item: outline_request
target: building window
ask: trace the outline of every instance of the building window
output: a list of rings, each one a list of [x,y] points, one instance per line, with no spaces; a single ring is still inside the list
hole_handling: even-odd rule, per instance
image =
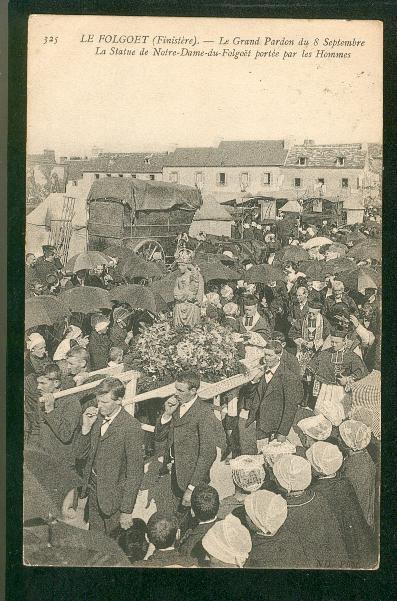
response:
[[[345,158],[343,157],[337,157],[336,162],[337,166],[344,166],[345,162]]]
[[[307,158],[305,157],[299,157],[298,162],[298,163],[300,166],[304,166],[307,165]]]
[[[149,177],[150,180],[155,180],[155,175],[154,174],[150,174]]]
[[[203,185],[204,181],[204,176],[203,172],[196,172],[195,175],[195,185],[197,185],[199,187]]]
[[[357,177],[357,188],[358,190],[361,186],[361,182],[359,177]]]
[[[249,174],[248,172],[244,172],[240,174],[240,184],[245,187],[248,186],[249,182]]]
[[[302,178],[294,178],[294,186],[297,187],[301,187],[302,180],[300,179]]]
[[[107,177],[111,177],[111,174],[109,173],[106,174]]]
[[[325,181],[324,178],[318,178],[318,184],[323,185],[324,185]]]
[[[179,179],[179,173],[175,171],[174,171],[170,173],[169,178],[170,182],[177,183],[178,183]]]
[[[137,175],[135,174],[131,174],[131,178],[136,179],[137,177]]]
[[[226,173],[222,172],[218,173],[217,174],[217,185],[220,186],[226,186]]]
[[[270,185],[271,181],[271,176],[270,172],[265,172],[263,175],[263,184],[266,185]]]
[[[99,179],[100,175],[99,177],[99,173],[96,173],[95,175],[95,179]]]
[[[118,174],[118,175],[121,179],[123,176],[123,174]]]
[[[342,187],[343,188],[348,188],[349,182],[348,178],[342,178],[342,183],[341,181]]]

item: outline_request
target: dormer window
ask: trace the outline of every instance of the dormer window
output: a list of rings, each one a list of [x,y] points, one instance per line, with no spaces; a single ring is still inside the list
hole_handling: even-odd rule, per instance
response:
[[[339,166],[344,166],[345,164],[345,157],[337,157],[336,161],[336,165]]]
[[[299,165],[302,166],[306,166],[307,164],[307,158],[305,157],[299,157],[298,162]]]

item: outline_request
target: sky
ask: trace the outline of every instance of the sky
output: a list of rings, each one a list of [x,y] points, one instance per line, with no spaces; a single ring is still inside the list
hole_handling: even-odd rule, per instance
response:
[[[375,21],[353,21],[114,17],[35,15],[29,21],[28,89],[28,153],[40,153],[45,148],[54,149],[57,156],[90,155],[94,146],[115,152],[158,151],[171,150],[177,146],[214,146],[222,140],[294,138],[298,143],[309,137],[317,143],[382,142],[382,25]],[[179,50],[183,46],[190,49],[252,51],[251,58],[209,57],[153,56],[155,35],[196,37],[197,46],[160,44],[162,49]],[[323,43],[325,39],[365,41],[363,46],[332,48],[320,46],[326,52],[351,52],[351,59],[301,58],[302,48],[314,54],[319,47],[313,45],[316,37]],[[98,35],[147,35],[149,43],[128,44],[98,43]],[[111,46],[137,50],[137,55],[110,55]],[[280,51],[280,58],[259,57],[255,60],[255,52]],[[233,44],[233,39],[255,40],[259,37],[260,45]],[[283,39],[294,40],[294,46],[271,43]],[[57,43],[44,42],[45,37],[57,36]],[[82,42],[90,33],[94,36],[94,43]],[[310,41],[308,46],[298,46],[301,37]],[[298,52],[294,57],[282,58],[284,52]],[[106,50],[106,55],[95,54],[97,46]],[[218,44],[221,36],[230,42],[226,45]],[[148,55],[139,56],[141,48],[148,49]]]

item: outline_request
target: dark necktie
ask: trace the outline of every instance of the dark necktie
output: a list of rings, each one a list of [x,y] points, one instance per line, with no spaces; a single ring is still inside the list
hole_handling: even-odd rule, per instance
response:
[[[111,419],[110,417],[104,417],[101,426],[101,436],[103,436],[106,432],[109,426]]]
[[[246,321],[245,325],[248,326],[252,326],[253,318],[254,317],[246,317]]]

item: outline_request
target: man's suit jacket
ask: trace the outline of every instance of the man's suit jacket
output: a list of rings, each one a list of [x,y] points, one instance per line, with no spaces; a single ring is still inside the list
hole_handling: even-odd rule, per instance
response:
[[[281,356],[280,367],[283,367],[297,375],[300,379],[301,375],[301,368],[296,356],[289,352],[284,349]]]
[[[202,546],[201,542],[204,536],[214,525],[215,521],[208,523],[199,523],[194,527],[187,530],[181,539],[178,548],[180,553],[185,556],[192,557],[198,560],[204,560],[205,552]]]
[[[84,479],[83,494],[87,492],[90,475],[94,464],[97,475],[97,496],[99,507],[104,514],[109,516],[117,512],[132,513],[144,473],[143,434],[139,421],[122,409],[101,438],[100,432],[102,423],[100,415],[92,427],[90,434],[80,436],[79,456],[88,458],[84,471]]]
[[[175,465],[176,478],[178,486],[182,491],[186,490],[188,485],[196,486],[209,483],[210,479],[210,470],[216,458],[218,445],[221,449],[224,445],[224,434],[221,422],[215,416],[212,408],[198,397],[193,404],[183,416],[179,418],[179,408],[175,411],[170,422],[162,425],[159,417],[156,426],[157,435],[166,428],[168,432],[168,448],[173,448]]]
[[[248,426],[256,420],[258,428],[267,433],[273,433],[287,436],[293,423],[298,404],[302,402],[303,398],[303,388],[300,377],[288,369],[281,361],[279,366],[269,383],[267,384],[264,375],[257,385],[252,385],[248,387],[246,393],[249,403],[249,414],[246,426]]]
[[[344,303],[348,308],[351,314],[357,314],[358,310],[357,306],[353,299],[345,293],[342,294],[342,300],[340,304]],[[333,296],[330,296],[324,300],[324,304],[323,313],[328,319],[331,315],[333,307],[337,304]]]
[[[268,321],[264,316],[260,316],[258,320],[252,328],[248,329],[244,326],[245,317],[240,317],[238,320],[238,333],[244,333],[255,332],[261,335],[263,339],[267,341],[271,339],[272,333],[271,327]]]
[[[299,321],[303,320],[303,319],[308,312],[309,306],[307,301],[301,310],[299,303],[295,302],[291,305],[291,307],[289,315],[289,321],[296,320],[294,321]]]
[[[79,401],[75,398],[66,397],[55,400],[55,405],[54,410],[49,413],[40,410],[40,418],[39,428],[38,445],[48,456],[69,467],[74,468],[76,459],[75,448],[81,417],[81,406]]]

